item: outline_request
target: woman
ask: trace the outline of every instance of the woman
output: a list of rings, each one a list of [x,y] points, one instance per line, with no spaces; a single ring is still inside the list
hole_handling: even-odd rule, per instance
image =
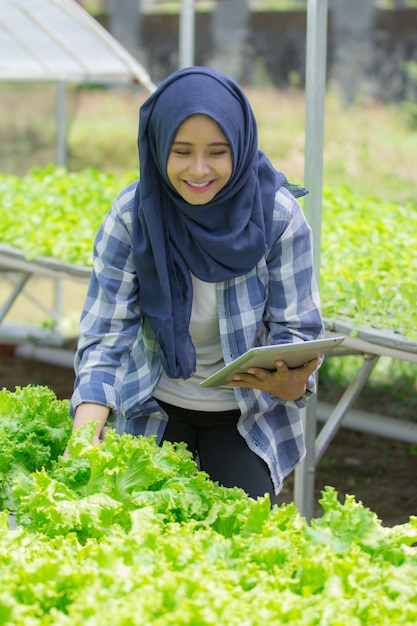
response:
[[[75,429],[88,421],[98,421],[96,443],[107,420],[116,419],[116,429],[134,434],[156,435],[157,440],[184,441],[199,459],[201,469],[226,487],[239,486],[251,496],[279,493],[284,478],[302,458],[305,451],[300,410],[315,390],[314,372],[321,360],[317,359],[304,367],[289,371],[284,362],[277,362],[275,372],[258,369],[239,375],[226,387],[202,389],[200,381],[253,346],[318,339],[323,333],[318,294],[312,268],[311,231],[283,173],[277,172],[258,148],[256,123],[252,109],[240,87],[226,75],[202,66],[180,70],[167,78],[141,107],[139,125],[140,181],[123,190],[112,206],[97,235],[94,248],[94,266],[80,325],[80,336],[76,359],[76,382],[71,404]]]

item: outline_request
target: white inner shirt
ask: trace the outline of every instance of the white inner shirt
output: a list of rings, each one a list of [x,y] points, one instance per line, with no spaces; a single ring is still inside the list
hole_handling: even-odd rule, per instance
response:
[[[200,387],[199,383],[225,365],[222,354],[219,329],[216,292],[216,284],[204,282],[198,279],[191,274],[193,286],[193,302],[189,330],[196,352],[196,372],[192,377],[186,380],[169,378],[163,373],[158,386],[154,393],[154,397],[170,404],[192,410],[205,411],[215,411],[234,410],[238,408],[233,389],[226,386],[222,387],[204,388]]]

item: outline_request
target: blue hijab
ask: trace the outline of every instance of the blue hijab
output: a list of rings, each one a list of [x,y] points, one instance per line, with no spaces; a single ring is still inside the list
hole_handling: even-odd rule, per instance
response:
[[[258,149],[257,126],[251,106],[240,87],[223,73],[204,67],[192,67],[177,71],[164,80],[140,108],[138,145],[140,166],[140,179],[135,197],[134,256],[139,285],[139,297],[142,313],[156,337],[164,370],[170,378],[189,378],[195,370],[196,356],[189,329],[193,292],[190,271],[200,280],[215,283],[242,275],[252,270],[262,257],[268,245],[268,236],[271,230],[275,194],[278,188],[287,182],[285,176],[275,170],[264,154]],[[180,125],[193,114],[205,114],[217,123],[231,147],[233,168],[231,178],[209,203],[202,205],[189,205],[175,190],[168,179],[166,169],[170,148]]]

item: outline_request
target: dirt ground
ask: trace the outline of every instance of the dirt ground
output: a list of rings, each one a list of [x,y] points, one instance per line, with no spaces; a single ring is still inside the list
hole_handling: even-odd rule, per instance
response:
[[[384,525],[389,526],[406,522],[411,515],[417,515],[417,446],[395,440],[359,432],[341,427],[328,447],[316,471],[315,488],[315,517],[321,516],[321,508],[317,502],[325,485],[332,485],[338,492],[343,501],[345,493],[353,495],[367,507],[376,513]],[[28,359],[18,358],[4,350],[0,354],[0,386],[14,391],[15,387],[31,384],[45,385],[52,389],[59,399],[69,398],[73,383],[73,373],[71,369]],[[292,500],[293,490],[293,477],[289,476],[279,497],[280,501],[288,502]],[[326,389],[321,389],[319,399],[326,402],[330,399]],[[379,410],[382,404],[389,402],[389,398],[380,398],[379,405],[375,410]]]

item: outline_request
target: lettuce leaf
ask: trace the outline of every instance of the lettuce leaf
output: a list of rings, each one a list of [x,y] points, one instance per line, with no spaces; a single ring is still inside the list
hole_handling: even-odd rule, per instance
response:
[[[339,503],[337,492],[328,486],[322,494],[323,515],[308,525],[293,504],[271,507],[268,498],[251,499],[240,490],[223,488],[199,471],[186,448],[169,444],[160,447],[151,439],[109,433],[107,441],[96,447],[91,446],[94,424],[73,433],[69,445],[73,457],[56,459],[50,468],[39,470],[14,487],[20,503],[16,531],[8,530],[0,515],[0,623],[16,626],[67,626],[104,623],[126,624],[258,626],[265,623],[340,626],[409,626],[417,621],[417,519],[391,529],[383,527],[377,517],[351,496]]]
[[[44,467],[48,467],[64,450],[71,433],[72,421],[68,413],[69,401],[57,399],[53,391],[46,387],[30,385],[24,387],[16,387],[15,392],[4,389],[0,390],[0,508],[5,508],[16,511],[17,501],[13,494],[12,483],[22,481],[24,476]]]

